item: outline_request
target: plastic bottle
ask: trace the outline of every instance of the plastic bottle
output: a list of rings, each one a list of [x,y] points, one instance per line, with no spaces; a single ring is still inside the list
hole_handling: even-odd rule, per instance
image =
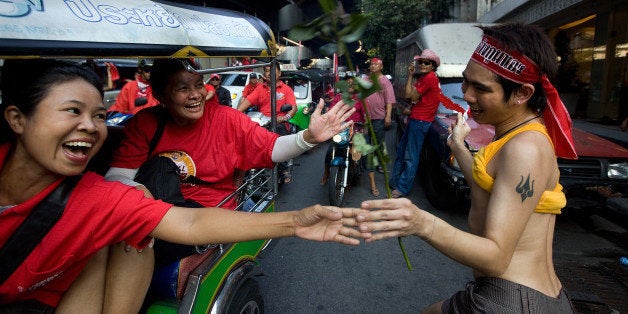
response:
[[[628,266],[628,257],[623,256],[619,258],[619,262],[621,265]]]

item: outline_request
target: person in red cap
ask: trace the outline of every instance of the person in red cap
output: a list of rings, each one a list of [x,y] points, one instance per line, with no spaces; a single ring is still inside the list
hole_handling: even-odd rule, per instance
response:
[[[208,91],[207,99],[210,103],[223,105],[231,107],[232,103],[231,102],[231,94],[229,90],[221,86],[221,78],[219,74],[214,73],[210,75],[210,83],[208,86],[206,83],[206,88]],[[214,92],[212,94],[212,88]]]
[[[408,123],[401,139],[398,143],[395,162],[389,184],[393,188],[392,197],[396,198],[407,195],[411,191],[419,164],[420,156],[424,141],[436,114],[440,102],[439,97],[440,89],[439,80],[435,73],[440,63],[440,59],[435,52],[429,49],[424,49],[420,55],[413,57],[418,66],[418,73],[415,73],[415,65],[413,61],[408,67],[408,76],[405,87],[405,97],[410,99],[411,107],[404,110],[403,114],[409,115]]]
[[[463,72],[464,80],[462,90],[476,122],[495,126],[494,141],[473,155],[463,142],[471,130],[461,113],[451,127],[451,136],[447,141],[471,188],[471,205],[468,221],[468,231],[458,229],[430,213],[415,206],[407,199],[366,201],[362,205],[363,209],[380,209],[357,215],[360,232],[375,232],[367,242],[385,238],[415,235],[454,260],[472,268],[475,280],[467,284],[465,289],[444,300],[431,305],[423,313],[573,313],[574,309],[554,269],[552,248],[556,216],[567,203],[559,181],[560,174],[556,157],[571,158],[575,156],[571,134],[571,120],[555,89],[548,79],[557,73],[557,59],[551,43],[543,31],[531,25],[504,24],[490,27],[481,27],[484,35]]]

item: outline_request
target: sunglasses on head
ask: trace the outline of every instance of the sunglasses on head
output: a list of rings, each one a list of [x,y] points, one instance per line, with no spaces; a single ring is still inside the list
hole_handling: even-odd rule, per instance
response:
[[[418,60],[418,64],[421,65],[430,65],[432,64],[431,61],[427,60]]]

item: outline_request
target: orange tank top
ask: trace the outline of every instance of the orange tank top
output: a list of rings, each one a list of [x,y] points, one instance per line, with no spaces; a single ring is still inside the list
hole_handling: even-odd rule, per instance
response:
[[[527,131],[536,131],[544,134],[551,143],[551,140],[544,125],[539,123],[532,123],[523,126],[507,134],[500,139],[482,148],[474,155],[473,178],[480,187],[490,193],[494,183],[494,178],[489,175],[486,168],[490,161],[495,155],[511,138],[520,133]],[[544,191],[535,209],[536,213],[560,214],[562,208],[566,207],[566,197],[562,191],[563,187],[558,181],[554,189]]]

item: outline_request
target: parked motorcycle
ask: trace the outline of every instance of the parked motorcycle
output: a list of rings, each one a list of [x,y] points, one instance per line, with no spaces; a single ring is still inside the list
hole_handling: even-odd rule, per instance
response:
[[[353,150],[351,141],[354,133],[354,127],[352,126],[335,135],[332,139],[332,144],[330,160],[330,165],[328,185],[330,206],[342,206],[345,199],[346,192],[349,187],[362,174],[361,154]],[[356,127],[360,127],[359,123]]]

